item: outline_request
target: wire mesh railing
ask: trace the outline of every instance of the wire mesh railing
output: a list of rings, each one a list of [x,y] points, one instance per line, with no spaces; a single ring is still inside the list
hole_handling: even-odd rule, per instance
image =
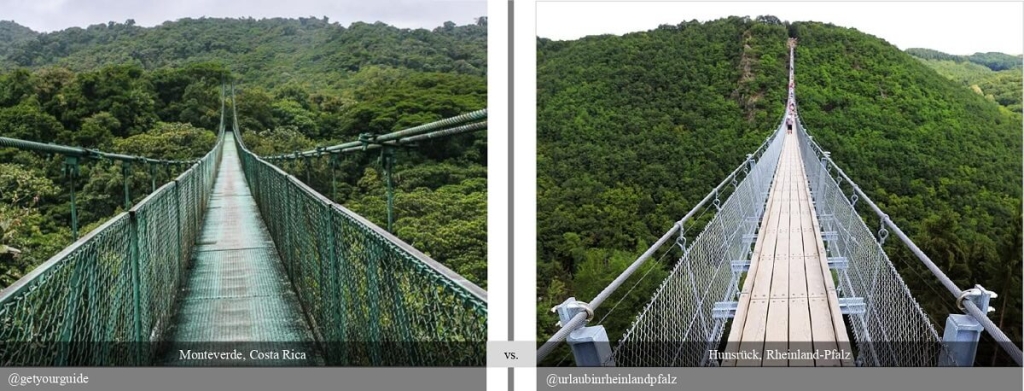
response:
[[[184,278],[219,162],[224,131],[222,122],[217,143],[211,151],[174,180],[163,185],[126,212],[120,213],[79,239],[0,293],[0,366],[127,366],[150,365],[164,340],[175,298]]]
[[[720,183],[590,302],[577,301],[572,310],[576,314],[559,321],[561,328],[537,349],[537,362],[541,362],[575,331],[586,325],[596,310],[647,261],[653,257],[664,259],[669,256],[687,260],[702,256],[704,248],[715,252],[719,259],[700,266],[697,273],[709,281],[691,280],[691,297],[700,297],[697,307],[683,302],[672,303],[656,300],[663,290],[673,290],[677,288],[672,281],[680,266],[688,262],[677,262],[675,267],[611,352],[600,365],[641,366],[667,366],[666,362],[686,362],[691,359],[679,359],[677,350],[681,347],[691,350],[703,348],[710,343],[711,335],[721,335],[723,325],[712,322],[710,330],[705,330],[706,338],[679,339],[689,337],[688,331],[675,330],[664,332],[654,330],[655,325],[669,322],[668,314],[657,309],[648,319],[644,316],[650,308],[662,305],[669,311],[684,311],[678,317],[702,323],[701,327],[707,328],[707,320],[699,320],[691,315],[712,311],[715,299],[707,297],[735,295],[740,282],[729,274],[732,258],[727,264],[720,260],[733,256],[749,256],[753,233],[763,213],[770,186],[782,147],[783,138],[778,136],[784,127],[788,111],[784,111],[778,126],[766,140]],[[705,244],[709,236],[701,238],[706,227],[728,236],[728,240],[720,240],[721,248],[713,249]],[[740,209],[741,223],[737,224],[734,218],[737,214],[733,209]],[[694,254],[687,254],[690,248],[697,250]],[[675,245],[668,244],[675,235]],[[723,209],[721,220],[716,220]],[[643,364],[646,359],[652,364]],[[724,266],[725,273],[719,273]]]
[[[829,259],[845,259],[845,267],[835,270],[837,277],[837,293],[840,298],[862,297],[866,306],[866,313],[848,317],[847,323],[851,329],[857,351],[856,362],[863,366],[936,366],[941,350],[941,338],[881,246],[888,234],[883,227],[876,236],[863,222],[853,206],[858,200],[858,195],[847,196],[833,176],[830,163],[826,162],[820,149],[814,148],[804,128],[797,122],[796,130],[804,166]]]
[[[328,365],[477,366],[485,365],[487,304],[485,291],[362,217],[335,203],[312,189],[298,179],[250,152],[236,135],[244,174],[310,324]]]
[[[693,230],[700,233],[689,244],[685,225],[675,243],[681,255],[670,273],[615,347],[613,353],[614,364],[618,366],[708,366],[718,364],[706,354],[717,347],[726,327],[726,320],[713,316],[715,302],[735,300],[740,287],[739,273],[733,273],[733,264],[750,260],[754,240],[781,152],[783,137],[777,137],[781,132],[781,126],[758,151],[760,156],[744,162],[742,179],[737,175],[723,183],[731,186],[731,194],[721,203],[717,188],[709,222]]]
[[[871,366],[971,366],[973,362],[957,362],[937,331],[935,321],[920,305],[883,247],[891,229],[896,233],[898,250],[905,251],[920,260],[934,275],[935,280],[951,292],[951,300],[965,295],[863,192],[831,159],[807,132],[798,118],[796,129],[801,141],[800,148],[812,195],[826,242],[826,250],[830,258],[845,260],[846,267],[836,271],[838,283],[837,292],[840,297],[862,297],[866,306],[866,313],[847,317],[854,338],[858,365]],[[1019,364],[1021,352],[971,301],[962,301],[963,311],[972,316],[994,337],[999,345]],[[873,215],[878,218],[878,230],[869,229],[863,215]],[[862,207],[871,207],[863,213],[857,211],[858,203]]]

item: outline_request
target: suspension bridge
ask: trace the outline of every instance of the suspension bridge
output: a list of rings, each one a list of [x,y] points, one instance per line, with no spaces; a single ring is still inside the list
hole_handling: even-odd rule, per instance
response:
[[[1021,350],[988,317],[995,294],[979,285],[963,290],[956,286],[848,176],[810,136],[798,116],[795,88],[795,39],[789,39],[789,92],[782,120],[770,136],[698,204],[593,299],[587,302],[571,297],[551,310],[558,314],[560,329],[537,350],[538,363],[566,341],[578,366],[973,366],[982,331],[989,334],[1016,364],[1021,365]],[[654,258],[679,260],[618,342],[612,343],[603,325],[589,325],[596,310],[645,263]],[[882,247],[891,231],[949,292],[962,313],[950,313],[942,329],[922,309]],[[881,221],[878,230],[871,230],[855,208],[859,200]]]
[[[317,192],[305,183],[245,148],[239,131],[233,86],[231,92],[232,129],[226,129],[226,89],[222,89],[221,115],[216,145],[197,161],[170,161],[0,137],[0,146],[63,156],[71,197],[72,231],[77,240],[0,293],[0,366],[145,366],[154,365],[221,366],[329,365],[334,366],[482,366],[485,362],[487,292],[390,233],[391,211],[387,231]],[[79,238],[74,192],[80,163],[106,160],[120,162],[124,175],[125,211]],[[379,149],[383,152],[425,140],[486,129],[486,109],[383,135],[363,134],[357,142],[317,148],[291,157],[336,159],[339,154]],[[152,193],[132,206],[128,182],[132,164],[150,167]],[[159,165],[167,166],[167,182],[158,187]],[[391,205],[391,158],[387,160],[388,200]],[[172,166],[187,167],[179,176],[170,177]]]

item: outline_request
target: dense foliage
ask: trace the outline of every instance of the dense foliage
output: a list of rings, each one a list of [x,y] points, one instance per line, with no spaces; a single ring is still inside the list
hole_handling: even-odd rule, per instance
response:
[[[473,25],[457,26],[449,22],[433,31],[400,29],[383,24],[355,23],[347,28],[319,19],[204,19],[169,22],[154,28],[115,23],[21,37],[16,42],[4,33],[25,31],[0,23],[0,70],[0,109],[0,135],[166,159],[195,159],[205,154],[213,146],[220,113],[220,85],[233,81],[237,84],[240,128],[247,144],[256,152],[268,155],[355,139],[360,133],[392,131],[486,107],[486,17]],[[486,131],[444,140],[434,140],[396,152],[396,235],[486,288]],[[71,242],[69,181],[61,172],[64,158],[0,147],[0,278],[0,287],[7,286]],[[384,187],[376,154],[371,152],[346,155],[337,170],[337,192],[333,192],[326,158],[316,161],[310,183],[318,190],[379,225],[386,225]],[[85,161],[75,188],[82,235],[125,208],[120,163]],[[136,166],[131,170],[130,195],[136,203],[152,189],[148,168]],[[157,183],[181,172],[180,167],[158,168]],[[285,163],[283,168],[306,180],[304,165]]]
[[[486,83],[481,77],[438,73],[411,73],[401,77],[382,70],[376,79],[352,91],[357,102],[342,109],[329,99],[319,102],[317,96],[301,99],[273,98],[261,89],[246,89],[239,92],[239,121],[243,128],[258,130],[242,134],[246,144],[257,155],[272,156],[333,144],[322,140],[327,137],[337,142],[354,140],[363,132],[386,133],[476,110],[486,106]],[[486,287],[486,136],[484,131],[445,139],[427,141],[395,152],[396,164],[394,171],[395,201],[395,233],[401,238],[481,286]],[[381,226],[386,226],[386,191],[379,150],[343,155],[332,175],[327,157],[286,161],[279,165],[317,190]]]
[[[961,63],[968,62],[984,66],[994,71],[1013,69],[1019,69],[1023,67],[1022,60],[1022,55],[1011,55],[997,52],[977,53],[970,55],[954,55],[930,49],[918,48],[910,48],[905,51],[916,57],[930,60],[951,61]]]
[[[990,56],[1001,55],[1004,61],[991,65],[987,62],[975,61],[975,55],[969,57],[948,55],[944,53],[922,49],[908,49],[907,53],[914,55],[931,68],[943,76],[960,83],[975,92],[984,96],[991,101],[996,102],[1010,110],[1018,113],[1022,113],[1022,99],[1024,80],[1024,71],[1022,67],[1021,58],[997,53],[989,53]]]
[[[0,42],[0,57],[4,57],[8,54],[11,47],[20,43],[33,39],[38,34],[28,28],[20,25],[12,21],[8,21],[0,20],[0,38],[2,38],[2,42]]]
[[[358,22],[346,27],[325,18],[265,19],[186,18],[149,28],[137,26],[134,22],[99,24],[81,28],[75,27],[26,39],[11,40],[0,27],[0,69],[16,67],[64,66],[76,72],[108,64],[137,64],[148,69],[212,61],[225,63],[245,80],[269,88],[287,84],[299,84],[319,92],[344,89],[347,76],[371,65],[409,69],[418,71],[449,72],[481,76],[486,76],[486,18],[481,16],[476,24],[459,26],[449,22],[432,30],[420,29],[401,29],[378,22],[373,24]]]
[[[620,36],[593,36],[573,41],[538,40],[538,340],[546,340],[557,328],[550,308],[571,296],[587,302],[622,270],[700,200],[777,126],[786,97],[787,37],[797,37],[797,88],[803,121],[823,147],[961,288],[980,283],[1000,294],[994,319],[1019,342],[1021,331],[1021,117],[940,76],[919,61],[880,39],[853,30],[814,22],[782,23],[773,17],[746,18],[732,17],[703,23],[693,21]],[[659,270],[638,272],[596,312],[597,319],[603,319],[612,340],[618,339],[649,299],[670,266],[671,261],[651,266]],[[916,296],[941,327],[946,314],[956,311],[951,298],[920,263],[899,250],[892,239],[885,245]],[[546,364],[557,364],[568,351],[563,347]]]

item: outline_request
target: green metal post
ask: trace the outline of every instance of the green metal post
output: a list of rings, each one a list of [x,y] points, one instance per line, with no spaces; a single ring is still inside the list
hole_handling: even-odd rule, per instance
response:
[[[182,214],[180,203],[180,191],[181,183],[175,178],[174,193],[176,216],[176,232],[178,256],[179,274],[178,278],[179,280],[179,285],[184,282],[185,272],[187,266],[183,251],[184,251],[181,238],[182,233],[181,230]]]
[[[308,157],[303,157],[303,160],[306,177],[306,182],[305,182],[308,186],[312,186],[310,179],[311,178],[310,173],[311,169],[310,168],[310,163]]]
[[[347,340],[347,330],[345,290],[346,271],[342,267],[343,259],[343,252],[338,247],[340,244],[337,238],[343,236],[339,233],[335,234],[337,215],[329,204],[326,209],[329,217],[329,236],[330,260],[332,271],[329,275],[334,296],[334,318],[337,322],[332,329],[337,330],[337,334],[334,339],[335,343],[341,343]],[[346,364],[345,349],[329,349],[328,350],[340,355],[333,363],[342,365]]]
[[[192,181],[191,192],[190,196],[192,208],[192,214],[194,218],[193,224],[190,228],[193,232],[198,233],[198,231],[201,227],[202,222],[201,215],[202,217],[202,212],[200,203],[199,188],[202,184],[198,176],[194,174]],[[193,238],[192,242],[193,244],[197,241]]]
[[[76,201],[75,191],[76,179],[79,173],[78,157],[65,157],[64,175],[68,178],[69,183],[71,207],[71,221],[73,237],[73,241],[78,239],[78,225]]]
[[[331,174],[331,196],[329,197],[332,201],[336,199],[337,195],[336,180],[336,171],[338,156],[332,153],[329,157],[329,161]]]
[[[131,209],[131,202],[129,190],[129,178],[131,171],[131,167],[130,163],[125,161],[121,163],[123,177],[124,187],[124,200],[125,210]]]
[[[285,229],[285,248],[288,250],[281,256],[285,258],[283,263],[284,263],[290,281],[294,281],[294,266],[292,262],[295,258],[292,256],[294,248],[292,238],[293,237],[291,229]],[[292,205],[293,199],[291,190],[292,186],[288,181],[286,175],[281,182],[283,182],[286,204],[283,208],[285,222],[295,222],[291,218]]]
[[[384,281],[387,285],[389,290],[393,293],[394,297],[397,302],[394,308],[395,323],[400,332],[402,340],[401,347],[405,352],[406,357],[413,363],[417,363],[421,362],[417,348],[418,343],[413,343],[414,339],[411,332],[412,324],[407,315],[405,310],[408,306],[405,302],[405,296],[396,281],[396,278],[385,278]]]
[[[152,192],[155,192],[156,188],[156,163],[151,162],[149,166],[150,169],[151,183]]]
[[[131,210],[129,223],[130,235],[130,252],[132,280],[132,291],[134,306],[134,338],[135,352],[136,356],[135,361],[136,365],[142,365],[142,343],[144,339],[142,331],[140,281],[140,271],[138,241],[138,220],[135,212]]]
[[[369,305],[369,345],[371,365],[376,366],[380,365],[381,361],[380,352],[382,342],[380,337],[381,317],[379,305],[381,299],[379,282],[378,281],[378,270],[381,266],[381,259],[382,250],[371,245],[367,247],[369,251],[368,257],[369,263],[366,268],[367,276],[367,291],[370,297],[367,304]]]
[[[83,260],[72,264],[73,269],[72,276],[69,287],[67,306],[68,312],[65,317],[60,338],[60,344],[61,352],[59,357],[58,366],[64,366],[70,364],[69,358],[73,336],[73,332],[77,318],[77,312],[79,308],[79,301],[81,296],[82,286],[80,283],[81,276],[87,263]]]
[[[382,146],[382,156],[385,172],[385,176],[387,192],[387,231],[393,233],[393,218],[394,214],[393,209],[394,194],[393,183],[393,176],[394,154],[393,148],[389,146]]]

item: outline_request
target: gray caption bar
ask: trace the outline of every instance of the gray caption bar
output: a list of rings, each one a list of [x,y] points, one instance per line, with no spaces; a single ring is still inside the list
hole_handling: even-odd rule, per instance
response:
[[[44,390],[101,391],[134,390],[177,391],[193,389],[215,389],[219,391],[246,390],[388,390],[466,390],[477,391],[486,389],[486,369],[482,367],[476,368],[437,368],[385,367],[363,368],[338,367],[294,368],[151,368],[45,367],[6,367],[0,371],[7,380],[0,390]]]
[[[773,390],[854,391],[877,390],[983,390],[987,391],[1008,390],[1020,391],[1024,385],[1020,368],[815,368],[562,368],[540,367],[537,372],[537,390],[585,390],[589,391],[612,390]]]

